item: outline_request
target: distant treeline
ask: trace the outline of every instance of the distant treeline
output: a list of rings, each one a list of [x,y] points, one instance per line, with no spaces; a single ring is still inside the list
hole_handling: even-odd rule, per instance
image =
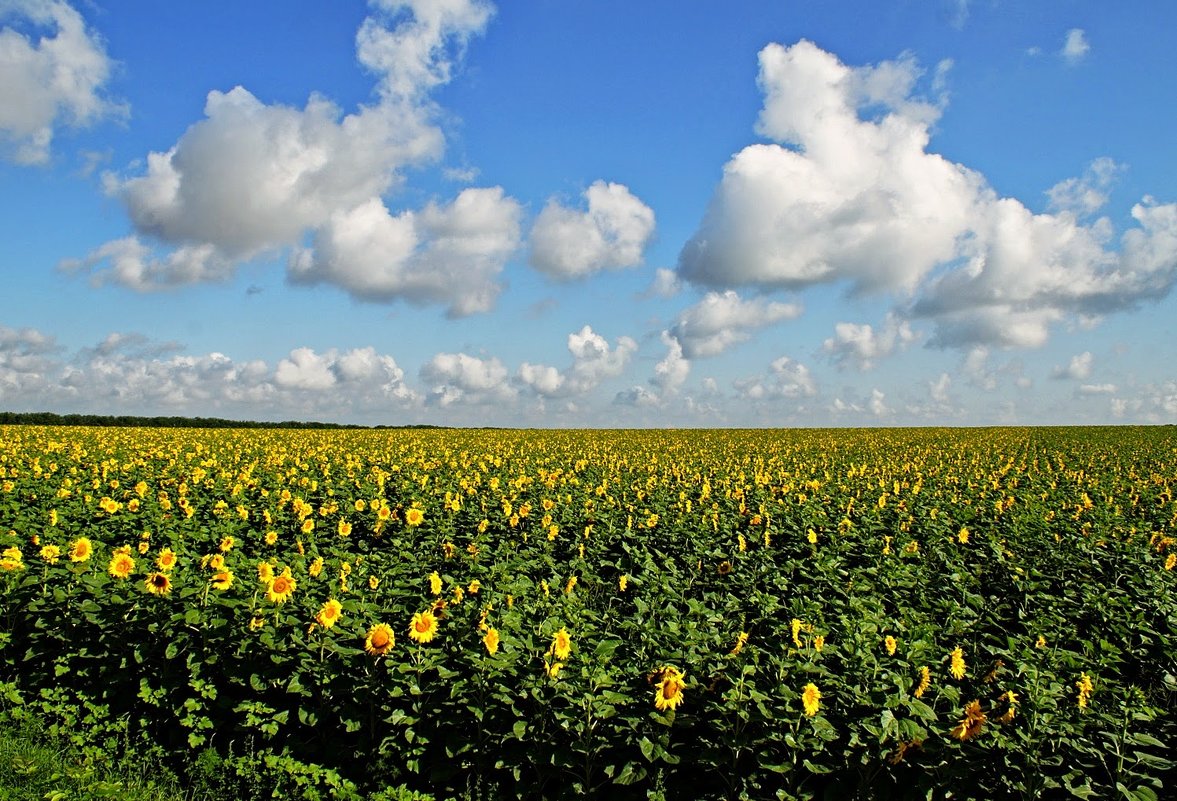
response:
[[[392,428],[415,429],[443,428],[439,426],[420,424],[396,426],[367,426],[309,421],[289,421],[277,422],[245,421],[203,417],[150,417],[122,415],[68,414],[64,415],[48,412],[0,412],[0,425],[37,425],[182,428],[237,428],[298,429],[377,429]]]

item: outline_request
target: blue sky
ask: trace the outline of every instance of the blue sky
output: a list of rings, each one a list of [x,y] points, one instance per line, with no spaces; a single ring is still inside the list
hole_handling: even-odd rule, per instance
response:
[[[0,0],[0,408],[11,410],[500,426],[794,426],[1166,423],[1177,421],[1173,285],[1177,280],[1177,153],[1171,145],[1177,105],[1176,5],[1165,2],[798,2],[684,3],[563,0],[402,0],[172,4],[127,0]]]

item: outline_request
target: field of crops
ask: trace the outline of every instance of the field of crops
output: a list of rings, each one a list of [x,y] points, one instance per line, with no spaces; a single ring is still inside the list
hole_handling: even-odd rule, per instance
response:
[[[1167,754],[1177,743],[1177,433],[1169,428],[738,431],[284,431],[13,427],[0,428],[0,706],[114,742],[150,741],[181,754],[252,754],[311,795],[371,793],[403,785],[444,797],[523,798],[904,798],[1173,797],[1177,773]]]

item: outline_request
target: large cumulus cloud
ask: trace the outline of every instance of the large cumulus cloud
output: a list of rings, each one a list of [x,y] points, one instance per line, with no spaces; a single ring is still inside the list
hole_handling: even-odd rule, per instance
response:
[[[1108,159],[1096,160],[1084,178],[1062,183],[1051,191],[1052,213],[1034,213],[1017,199],[1000,197],[979,173],[929,150],[931,126],[942,113],[942,104],[915,96],[922,72],[911,57],[853,69],[807,40],[791,46],[769,45],[760,52],[760,83],[766,97],[756,130],[772,141],[745,147],[730,160],[699,228],[680,252],[678,271],[682,278],[708,288],[802,289],[819,284],[842,284],[857,293],[881,292],[895,297],[897,315],[933,325],[929,345],[954,347],[1042,345],[1055,325],[1071,318],[1086,321],[1168,294],[1177,278],[1177,206],[1144,199],[1131,209],[1135,225],[1116,241],[1109,219],[1090,219],[1107,197],[1106,189],[1118,167]]]

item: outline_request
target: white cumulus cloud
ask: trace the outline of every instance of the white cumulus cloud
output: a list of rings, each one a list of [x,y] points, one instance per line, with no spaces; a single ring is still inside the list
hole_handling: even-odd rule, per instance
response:
[[[192,124],[169,150],[149,153],[142,175],[105,175],[106,190],[123,203],[134,227],[133,235],[97,248],[84,259],[67,262],[63,267],[90,270],[94,281],[145,290],[226,279],[243,260],[293,249],[288,268],[294,282],[329,282],[364,300],[446,304],[452,316],[487,310],[499,291],[494,278],[508,254],[519,246],[519,205],[496,188],[463,191],[449,205],[430,204],[421,210],[393,213],[384,206],[384,197],[401,185],[405,168],[436,160],[444,150],[444,136],[437,124],[438,111],[428,93],[449,81],[469,39],[484,29],[494,9],[483,0],[373,0],[373,11],[356,35],[357,59],[376,76],[376,101],[346,114],[328,98],[313,94],[303,108],[263,102],[242,86],[208,92],[204,118]],[[363,248],[388,245],[387,259]],[[300,248],[309,237],[315,247]]]
[[[1052,370],[1051,377],[1057,379],[1083,380],[1090,377],[1095,357],[1089,352],[1084,352],[1072,357],[1066,367],[1057,366]]]
[[[551,398],[580,395],[593,389],[605,379],[621,375],[637,348],[637,342],[627,336],[620,337],[612,348],[605,338],[593,331],[592,326],[585,325],[580,331],[568,334],[567,347],[573,358],[572,365],[562,371],[554,367],[523,362],[517,374],[520,382],[541,396]]]
[[[737,380],[734,385],[739,396],[750,400],[795,399],[815,396],[819,392],[816,383],[806,366],[786,356],[781,356],[774,360],[770,365],[768,374],[747,379]]]
[[[497,358],[484,359],[464,353],[438,353],[420,369],[420,377],[429,387],[428,403],[444,407],[460,402],[466,404],[480,404],[513,399],[518,394],[510,384],[508,370]]]
[[[5,0],[0,6],[0,22],[10,23],[0,29],[0,155],[24,165],[44,164],[49,160],[55,131],[62,125],[87,126],[105,117],[125,113],[124,107],[103,95],[113,67],[97,34],[88,29],[82,16],[68,3],[55,0]]]
[[[554,199],[549,201],[536,220],[530,235],[530,262],[537,269],[559,279],[580,278],[602,270],[633,267],[641,263],[643,252],[653,233],[655,225],[654,212],[621,184],[596,181],[584,193],[587,208],[582,211],[564,206]]]
[[[760,82],[766,98],[757,129],[774,142],[747,146],[731,159],[699,228],[680,253],[678,271],[684,279],[710,287],[804,287],[824,283],[844,283],[855,292],[884,291],[911,300],[896,311],[910,319],[928,319],[934,327],[928,344],[940,347],[1035,347],[1047,342],[1052,327],[1068,319],[1085,322],[1168,295],[1177,279],[1177,204],[1162,204],[1146,197],[1131,210],[1135,223],[1113,248],[1112,226],[1105,218],[1082,224],[1077,214],[1090,214],[1101,206],[1116,165],[1098,160],[1084,177],[1052,189],[1053,213],[1035,214],[1018,200],[999,197],[980,174],[928,150],[931,126],[943,109],[914,95],[921,72],[911,57],[852,69],[807,40],[791,46],[769,45],[760,52]]]
[[[878,359],[886,357],[918,340],[919,336],[911,328],[908,322],[889,313],[881,329],[876,330],[871,325],[840,322],[835,325],[835,336],[824,341],[823,348],[838,365],[852,364],[862,371],[871,369]]]
[[[1079,28],[1074,28],[1067,31],[1060,54],[1068,64],[1074,65],[1080,62],[1090,52],[1090,45],[1083,30]]]
[[[794,319],[802,313],[802,307],[797,304],[772,301],[762,298],[743,300],[733,289],[723,292],[709,292],[702,300],[680,313],[668,333],[681,344],[684,356],[689,359],[719,355],[734,345],[749,339],[754,331],[780,321]]]
[[[295,250],[289,263],[289,279],[296,284],[328,283],[341,287],[358,300],[385,301],[401,298],[417,304],[447,303],[450,316],[462,316],[491,309],[501,289],[497,279],[506,260],[519,247],[521,206],[498,188],[466,188],[448,205],[429,204],[419,212],[407,211],[395,216],[375,197],[355,207],[334,213],[316,232],[309,248]]]
[[[1116,178],[1126,168],[1107,157],[1101,157],[1093,160],[1081,177],[1072,177],[1064,180],[1047,190],[1047,194],[1051,209],[1055,211],[1069,211],[1080,217],[1091,216],[1105,206],[1108,200],[1109,191]]]

